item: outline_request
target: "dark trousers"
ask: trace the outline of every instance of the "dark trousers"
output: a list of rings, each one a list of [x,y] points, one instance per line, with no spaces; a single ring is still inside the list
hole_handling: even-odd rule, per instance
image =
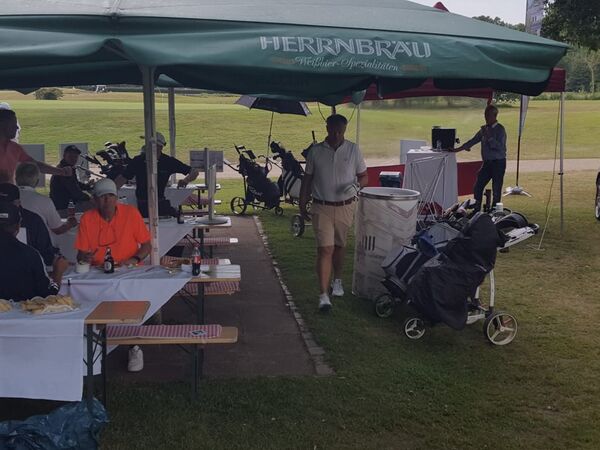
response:
[[[478,173],[477,179],[473,189],[476,202],[475,209],[480,211],[482,203],[483,191],[491,179],[492,183],[492,187],[493,195],[492,206],[501,201],[502,189],[503,181],[506,168],[506,159],[500,159],[498,160],[484,160],[481,168]]]

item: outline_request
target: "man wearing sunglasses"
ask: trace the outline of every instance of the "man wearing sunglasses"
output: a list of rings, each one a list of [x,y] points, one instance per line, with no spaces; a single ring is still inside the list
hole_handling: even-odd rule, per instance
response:
[[[102,179],[95,184],[93,194],[96,208],[85,212],[81,218],[75,246],[78,251],[78,261],[89,262],[94,265],[102,265],[108,247],[110,247],[115,263],[125,265],[137,265],[151,252],[150,235],[140,213],[135,207],[118,203],[116,183],[109,179]]]

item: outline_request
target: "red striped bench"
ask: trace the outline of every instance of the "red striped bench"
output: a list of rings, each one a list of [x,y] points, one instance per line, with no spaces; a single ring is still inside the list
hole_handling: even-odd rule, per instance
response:
[[[234,244],[238,244],[239,242],[238,238],[220,237],[205,237],[203,242],[205,247],[221,246],[225,246]],[[180,241],[177,245],[189,247],[198,244],[191,238],[185,238]]]
[[[161,265],[169,267],[173,267],[177,266],[181,264],[189,264],[190,258],[177,257],[173,256],[166,255],[161,258],[160,263]],[[230,264],[230,261],[228,259],[210,258],[202,258],[202,264],[211,265],[223,265]]]
[[[198,393],[198,379],[202,375],[203,361],[203,349],[205,345],[222,344],[232,344],[238,341],[238,329],[234,327],[223,327],[219,325],[211,324],[209,325],[172,325],[108,326],[106,330],[107,344],[112,345],[177,345],[192,354],[192,388],[194,396]],[[192,350],[185,349],[184,345],[192,345]]]
[[[204,283],[204,296],[231,295],[235,293],[240,291],[240,282],[236,281],[225,281],[223,282],[218,282]],[[187,294],[193,296],[198,295],[199,283],[187,283],[182,290]]]

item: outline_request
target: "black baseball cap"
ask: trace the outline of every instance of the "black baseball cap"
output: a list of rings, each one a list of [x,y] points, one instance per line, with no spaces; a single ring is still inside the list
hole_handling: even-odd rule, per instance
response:
[[[0,202],[7,202],[11,203],[15,200],[20,199],[20,192],[18,187],[13,184],[9,183],[0,183]]]
[[[65,147],[63,151],[63,154],[67,152],[77,152],[75,153],[81,154],[82,153],[80,149],[75,145],[69,145]]]
[[[0,226],[8,226],[12,225],[19,224],[21,220],[21,215],[20,210],[18,207],[11,203],[3,201],[0,201]]]

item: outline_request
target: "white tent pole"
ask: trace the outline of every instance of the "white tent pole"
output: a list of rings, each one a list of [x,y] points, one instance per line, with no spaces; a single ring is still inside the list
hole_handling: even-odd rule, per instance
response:
[[[356,127],[356,145],[359,146],[360,138],[360,131],[361,111],[361,106],[360,102],[357,106],[357,113],[356,122],[357,120]]]
[[[144,130],[146,154],[146,169],[147,179],[148,209],[149,225],[151,237],[151,265],[160,265],[158,242],[158,208],[157,185],[157,153],[156,136],[155,113],[155,95],[154,91],[155,87],[154,78],[155,68],[147,66],[140,66],[143,83],[144,121]]]
[[[168,87],[168,104],[169,126],[169,139],[170,153],[172,157],[176,157],[176,130],[175,107],[175,92],[174,87]],[[175,181],[175,173],[171,177],[171,182],[174,183]]]
[[[560,181],[560,231],[562,236],[564,229],[564,92],[561,92],[560,97],[560,167],[559,171]]]

